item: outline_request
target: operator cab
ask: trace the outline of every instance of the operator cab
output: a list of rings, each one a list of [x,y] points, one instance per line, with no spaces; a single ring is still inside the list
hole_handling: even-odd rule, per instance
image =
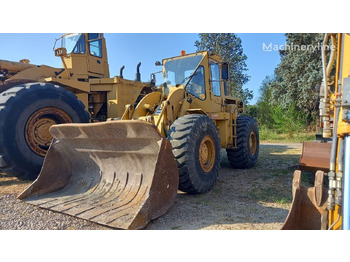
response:
[[[226,81],[228,78],[228,64],[221,61],[221,57],[214,54],[209,55],[207,51],[186,55],[183,52],[181,56],[163,60],[163,79],[167,85],[176,87],[183,86],[188,93],[201,100],[205,100],[207,97],[211,97],[210,92],[215,97],[221,97],[222,94],[227,95]],[[221,76],[219,75],[221,70]]]
[[[88,79],[93,78],[109,77],[109,73],[107,56],[105,40],[103,34],[99,33],[71,33],[62,35],[59,39],[56,40],[54,48],[55,55],[61,57],[66,73],[61,73],[61,77],[68,76],[68,79],[76,79],[82,81],[88,81]],[[61,47],[55,48],[58,41]]]

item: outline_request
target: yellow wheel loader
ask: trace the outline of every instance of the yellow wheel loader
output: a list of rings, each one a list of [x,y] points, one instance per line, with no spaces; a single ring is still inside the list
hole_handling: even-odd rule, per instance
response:
[[[137,79],[133,81],[123,79],[122,72],[119,77],[109,78],[109,71],[106,44],[103,34],[87,33],[65,34],[55,41],[54,54],[62,59],[63,68],[55,68],[43,65],[39,66],[30,64],[28,60],[24,59],[19,62],[0,60],[0,168],[5,172],[31,179],[35,178],[39,173],[46,153],[52,140],[49,130],[51,125],[64,123],[78,123],[103,121],[109,118],[121,117],[127,104],[136,104],[146,94],[152,91],[153,83],[140,83],[139,64],[137,68]]]
[[[350,135],[350,38],[349,34],[325,34],[322,53],[323,71],[323,81],[321,87],[319,96],[320,100],[320,114],[323,124],[323,137],[328,138],[332,137],[331,143],[304,143],[302,155],[300,159],[300,169],[316,171],[314,185],[314,187],[308,188],[301,184],[301,170],[294,171],[293,184],[293,200],[291,208],[282,229],[327,229],[331,230],[350,229]],[[328,186],[324,186],[325,182],[328,177]]]
[[[136,106],[132,104],[127,105],[121,119],[89,124],[65,124],[51,126],[50,131],[54,138],[44,161],[43,167],[36,181],[18,197],[26,202],[42,207],[112,227],[127,229],[137,229],[145,227],[148,222],[164,214],[172,205],[178,189],[191,194],[208,192],[214,185],[219,174],[221,148],[225,148],[231,165],[237,168],[249,168],[254,166],[257,161],[259,150],[259,135],[256,121],[250,117],[241,115],[244,110],[244,103],[238,99],[227,96],[227,83],[229,72],[228,63],[222,61],[222,57],[210,52],[205,51],[171,58],[156,63],[163,66],[164,83],[142,98]]]

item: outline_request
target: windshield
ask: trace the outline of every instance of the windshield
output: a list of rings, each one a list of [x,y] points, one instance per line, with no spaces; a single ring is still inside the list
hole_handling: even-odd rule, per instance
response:
[[[163,77],[165,82],[169,85],[173,86],[182,85],[186,84],[193,73],[201,61],[204,55],[200,54],[193,56],[185,57],[178,59],[170,60],[166,61],[164,65],[164,69],[165,69]]]
[[[76,45],[82,34],[81,33],[77,33],[75,34],[68,34],[62,37],[61,46],[62,47],[66,48],[67,52],[68,53],[72,53],[74,48]],[[76,49],[75,52],[76,54]]]

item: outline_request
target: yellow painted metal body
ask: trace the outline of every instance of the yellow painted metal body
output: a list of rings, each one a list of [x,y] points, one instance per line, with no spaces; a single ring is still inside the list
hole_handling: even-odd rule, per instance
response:
[[[128,80],[118,77],[110,78],[109,73],[106,42],[102,34],[92,34],[96,36],[92,40],[90,34],[85,33],[80,36],[83,40],[79,48],[85,52],[72,51],[68,54],[65,47],[55,48],[55,55],[61,57],[63,68],[55,68],[43,65],[39,66],[29,64],[6,61],[0,61],[0,69],[10,70],[11,74],[5,83],[9,83],[15,80],[46,82],[57,84],[76,94],[93,117],[97,116],[105,103],[107,110],[105,118],[117,118],[123,115],[126,105],[136,106],[137,99],[151,92],[151,84]],[[160,108],[162,102],[167,101],[162,108],[160,115],[152,113],[152,108],[140,109],[149,106],[150,102],[143,101],[135,112],[135,116],[129,116],[134,119],[151,115],[154,120],[148,119],[148,121],[158,124],[158,129],[164,136],[172,123],[178,118],[186,114],[200,113],[209,115],[217,125],[223,147],[231,148],[236,146],[234,131],[232,127],[239,112],[244,111],[244,106],[238,99],[224,96],[224,83],[220,80],[220,96],[215,95],[213,91],[210,67],[210,63],[217,63],[221,73],[222,60],[220,56],[206,52],[197,53],[164,59],[163,64],[168,61],[182,59],[186,57],[203,56],[200,64],[204,69],[205,91],[202,97],[195,97],[184,90],[184,86],[180,87],[171,87],[168,96],[161,97],[161,101],[156,97],[154,103]],[[101,48],[101,55],[97,56],[90,50],[98,42]],[[155,94],[150,94],[149,100],[154,98]],[[70,36],[66,34],[61,37]],[[187,100],[191,100],[190,104]]]
[[[344,82],[344,78],[350,77],[350,36],[347,34],[338,34],[338,51],[339,49],[338,54],[339,58],[337,62],[337,68],[336,87],[338,87],[337,92],[343,92],[342,88],[339,91],[339,86],[343,86]],[[342,118],[342,108],[340,108],[340,115],[338,124],[338,128],[337,132],[339,137],[343,137],[345,135],[350,134],[350,127],[349,123],[343,121]]]
[[[57,68],[55,68],[43,65],[39,67],[39,66],[34,65],[30,64],[13,62],[10,61],[0,60],[0,71],[5,70],[7,71],[10,77],[10,80],[25,79],[30,80],[41,81],[45,81],[45,78],[49,77],[53,77],[61,71],[61,69]]]
[[[48,152],[38,179],[18,197],[39,206],[113,227],[132,229],[142,228],[150,221],[165,213],[172,204],[179,188],[179,171],[171,143],[166,137],[171,126],[178,118],[190,114],[206,114],[213,120],[218,129],[222,148],[232,148],[237,146],[235,120],[244,108],[244,104],[237,99],[225,96],[224,83],[219,75],[221,71],[221,58],[206,51],[194,54],[163,60],[164,67],[167,61],[184,59],[184,64],[175,64],[182,81],[186,79],[185,70],[187,58],[196,57],[196,62],[186,68],[190,75],[187,83],[176,84],[168,86],[167,82],[157,88],[153,86],[148,90],[144,83],[127,80],[116,77],[112,79],[102,78],[89,80],[90,92],[99,94],[98,101],[94,101],[96,105],[103,101],[101,94],[106,94],[108,116],[113,118],[121,114],[121,105],[130,99],[119,121],[108,121],[102,123],[59,125],[50,128],[55,141]],[[217,176],[220,152],[217,138],[208,133],[200,140],[198,162],[205,175]],[[201,69],[201,94],[198,95],[189,90],[189,84],[199,68]],[[216,77],[212,77],[211,66],[215,63]],[[207,128],[213,128],[211,121]],[[55,145],[59,145],[56,153]],[[65,82],[73,79],[64,79]]]
[[[346,211],[348,207],[346,207],[348,199],[344,199],[347,188],[344,182],[344,177],[347,173],[346,167],[349,160],[344,157],[345,153],[343,139],[350,134],[349,104],[350,56],[350,34],[325,34],[322,53],[323,73],[324,78],[320,90],[320,115],[324,122],[323,137],[332,137],[332,144],[312,143],[319,146],[309,145],[307,152],[303,147],[303,152],[310,156],[310,152],[317,156],[316,160],[321,161],[328,158],[327,168],[325,169],[323,163],[318,162],[317,165],[313,165],[309,158],[308,163],[310,167],[317,169],[314,187],[308,188],[301,185],[301,171],[295,171],[293,179],[293,200],[292,207],[282,229],[324,229],[339,230],[344,227],[343,222],[342,213]],[[327,189],[323,187],[324,173],[320,170],[325,170],[329,180]],[[330,125],[332,120],[333,126]]]
[[[65,88],[75,94],[84,103],[86,111],[88,110],[92,118],[98,115],[104,104],[107,108],[104,119],[121,117],[127,104],[134,104],[143,91],[145,93],[150,92],[151,84],[137,81],[126,80],[119,77],[110,78],[107,54],[106,41],[103,34],[91,34],[85,33],[80,35],[80,45],[78,50],[72,50],[69,54],[64,46],[55,49],[55,55],[61,58],[62,62],[63,68],[55,68],[44,65],[39,66],[30,64],[25,59],[22,63],[3,60],[0,60],[0,75],[5,73],[4,84],[17,83],[34,82],[45,82],[57,84]],[[94,53],[98,46],[100,54]],[[73,34],[65,34],[60,39],[66,36],[75,35]],[[147,92],[145,91],[146,86]]]
[[[204,114],[209,116],[217,126],[220,137],[221,147],[226,148],[233,148],[237,147],[236,126],[235,121],[239,113],[243,113],[244,105],[239,99],[225,96],[224,81],[220,81],[220,96],[215,95],[213,91],[213,79],[211,78],[210,63],[218,63],[221,73],[221,69],[222,58],[215,54],[211,54],[206,51],[183,56],[175,57],[163,60],[163,65],[169,61],[201,55],[203,57],[197,67],[198,68],[202,66],[204,68],[205,82],[205,91],[203,95],[197,97],[186,90],[186,85],[182,84],[177,86],[161,86],[159,92],[151,93],[144,97],[135,109],[129,106],[123,114],[122,119],[141,119],[156,125],[162,136],[165,138],[172,123],[177,119],[188,114]],[[163,66],[163,75],[165,70]],[[164,91],[167,87],[168,91]]]
[[[337,36],[337,58],[336,63],[335,86],[335,92],[330,96],[331,104],[335,105],[334,104],[337,96],[342,96],[343,92],[342,88],[344,83],[344,78],[350,77],[350,36],[347,34],[342,34],[338,33]],[[342,223],[342,219],[341,208],[339,205],[335,205],[335,210],[329,210],[329,226],[335,223],[332,229],[337,230],[341,229]],[[343,121],[343,109],[341,106],[339,116],[337,128],[337,136],[340,138],[350,134],[350,123]],[[338,151],[337,153],[336,168],[336,172],[338,172]],[[339,149],[339,138],[337,147],[339,151]]]
[[[337,123],[337,134],[338,140],[336,154],[336,162],[333,168],[336,174],[336,180],[340,180],[338,173],[343,173],[339,169],[338,159],[340,146],[340,139],[350,134],[350,123],[343,120],[343,107],[341,101],[344,94],[343,88],[344,84],[344,79],[350,77],[350,38],[349,34],[338,33],[340,34],[325,34],[325,40],[329,42],[331,38],[334,45],[335,51],[331,53],[328,63],[324,65],[324,75],[326,71],[327,91],[327,95],[326,99],[329,104],[329,112],[327,117],[333,118],[333,124]],[[333,210],[329,210],[328,219],[328,226],[333,230],[339,230],[342,226],[342,207],[336,204]],[[337,103],[339,107],[339,116],[336,121],[336,107]],[[337,196],[337,189],[333,188],[335,196]],[[336,56],[334,60],[332,58],[335,52]],[[332,137],[330,132],[326,137]],[[323,44],[330,44],[326,42]],[[330,73],[334,71],[334,74]]]

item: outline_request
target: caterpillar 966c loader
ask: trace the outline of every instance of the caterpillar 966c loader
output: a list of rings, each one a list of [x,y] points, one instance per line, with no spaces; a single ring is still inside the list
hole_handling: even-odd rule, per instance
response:
[[[323,143],[308,144],[300,160],[300,168],[304,170],[317,170],[315,177],[315,183],[314,187],[308,188],[301,185],[301,170],[295,171],[293,179],[293,198],[292,207],[284,224],[282,229],[350,229],[350,135],[350,41],[350,36],[347,34],[325,34],[322,53],[323,71],[323,80],[320,91],[320,115],[324,124],[323,135],[324,138],[332,137],[332,144]],[[324,186],[324,176],[328,176],[328,191]],[[329,56],[327,56],[327,50],[331,50]],[[326,57],[330,57],[327,64]],[[333,117],[333,126],[330,124]]]
[[[108,118],[122,117],[126,104],[135,104],[146,94],[152,91],[153,83],[142,83],[138,73],[135,81],[125,80],[122,76],[109,78],[109,71],[106,44],[103,34],[89,33],[65,34],[55,42],[61,44],[55,49],[55,55],[62,59],[63,68],[55,68],[43,65],[39,66],[30,64],[26,59],[16,62],[0,60],[0,168],[8,173],[32,179],[39,174],[44,158],[52,139],[49,128],[53,124],[102,121]]]
[[[225,148],[231,165],[237,168],[249,168],[255,165],[259,150],[259,136],[256,122],[252,118],[241,115],[244,109],[244,103],[237,99],[226,95],[226,88],[229,72],[228,64],[222,61],[221,56],[205,51],[166,59],[162,61],[164,83],[152,92],[146,95],[136,106],[128,104],[120,120],[113,120],[101,123],[53,125],[49,130],[54,138],[44,162],[43,167],[36,181],[18,197],[32,204],[113,227],[128,229],[144,228],[149,221],[165,213],[172,204],[178,190],[193,194],[208,192],[214,185],[219,173],[221,148]]]

